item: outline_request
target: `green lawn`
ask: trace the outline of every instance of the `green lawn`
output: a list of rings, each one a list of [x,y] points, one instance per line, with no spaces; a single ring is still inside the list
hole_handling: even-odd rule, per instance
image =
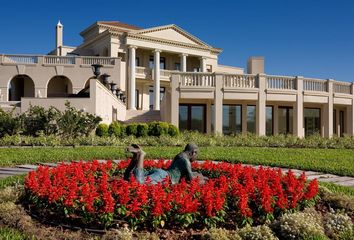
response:
[[[269,148],[247,147],[201,147],[200,152],[199,159],[204,159],[233,162],[237,163],[260,164],[270,166],[277,166],[308,170],[312,170],[341,175],[354,176],[354,149],[318,149],[284,148]],[[126,158],[126,154],[123,147],[97,147],[87,147],[65,148],[61,147],[55,148],[4,148],[0,149],[0,166],[12,166],[18,164],[46,162],[53,162],[74,160],[109,159],[117,159]],[[143,147],[147,154],[147,158],[173,158],[178,152],[182,150],[182,147]]]

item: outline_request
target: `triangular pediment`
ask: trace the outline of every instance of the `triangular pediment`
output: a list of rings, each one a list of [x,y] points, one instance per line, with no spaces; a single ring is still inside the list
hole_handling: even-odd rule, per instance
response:
[[[162,26],[135,31],[134,34],[161,39],[190,44],[206,47],[211,47],[196,37],[190,34],[184,30],[175,25],[165,25],[167,26]]]

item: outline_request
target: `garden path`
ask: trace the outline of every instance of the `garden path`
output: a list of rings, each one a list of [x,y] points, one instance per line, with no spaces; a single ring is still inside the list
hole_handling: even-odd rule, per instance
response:
[[[342,176],[311,171],[307,171],[295,169],[291,169],[296,176],[300,175],[304,171],[307,179],[311,180],[315,178],[321,182],[326,182],[333,183],[338,185],[350,187],[354,188],[354,177]],[[35,170],[41,165],[52,167],[54,167],[58,164],[52,163],[40,163],[35,165],[29,164],[21,165],[17,165],[14,167],[6,167],[0,168],[0,179],[12,176],[25,174],[31,171]],[[259,168],[259,166],[252,165],[246,164],[241,164],[244,166],[250,166],[255,168]],[[290,169],[287,168],[281,168],[282,172],[285,173]],[[97,160],[100,162],[106,162],[106,160]],[[115,162],[118,162],[122,160],[112,160]],[[274,166],[269,168],[275,168]],[[214,162],[217,163],[219,162]]]

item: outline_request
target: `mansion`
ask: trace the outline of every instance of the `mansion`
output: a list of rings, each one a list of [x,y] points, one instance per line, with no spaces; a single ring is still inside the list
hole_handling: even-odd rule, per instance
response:
[[[318,133],[324,137],[354,135],[354,83],[310,78],[302,76],[285,76],[269,75],[264,72],[264,57],[250,57],[246,69],[218,64],[218,57],[222,50],[208,44],[174,24],[142,29],[138,27],[115,21],[99,21],[84,29],[80,34],[84,41],[78,46],[72,47],[63,45],[63,25],[59,22],[56,27],[56,48],[46,55],[22,55],[0,54],[0,108],[9,110],[13,109],[17,112],[26,111],[31,104],[46,107],[53,106],[63,110],[66,101],[70,102],[73,107],[100,116],[106,124],[115,121],[128,122],[166,121],[176,125],[181,130],[195,130],[207,133],[237,134],[250,132],[258,135],[291,134],[302,137]]]

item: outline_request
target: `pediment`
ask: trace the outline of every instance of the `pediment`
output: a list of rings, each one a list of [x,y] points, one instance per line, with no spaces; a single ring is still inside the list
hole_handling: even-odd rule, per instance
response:
[[[167,26],[163,26],[146,29],[134,32],[135,34],[150,37],[167,40],[185,43],[199,46],[210,47],[209,45],[201,41],[201,40],[175,25],[165,25]]]

